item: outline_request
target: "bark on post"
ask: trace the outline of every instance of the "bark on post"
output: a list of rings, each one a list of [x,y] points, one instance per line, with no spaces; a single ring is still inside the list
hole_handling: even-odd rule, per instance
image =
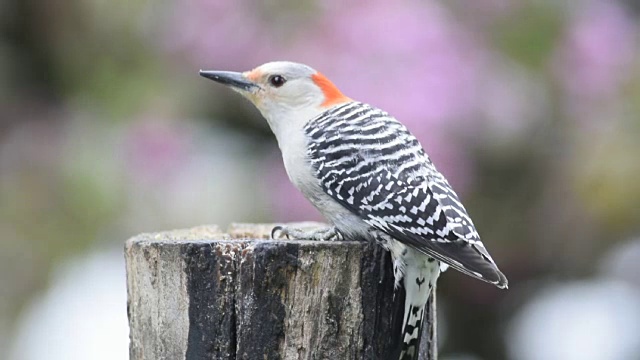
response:
[[[214,226],[135,236],[126,242],[125,253],[127,268],[128,308],[130,328],[130,356],[132,360],[159,359],[397,359],[399,334],[398,314],[402,313],[402,304],[393,295],[393,278],[389,255],[377,245],[360,242],[279,241],[267,240],[272,225],[235,224],[226,233]],[[427,310],[426,325],[421,342],[421,359],[431,360],[435,358],[435,303]]]

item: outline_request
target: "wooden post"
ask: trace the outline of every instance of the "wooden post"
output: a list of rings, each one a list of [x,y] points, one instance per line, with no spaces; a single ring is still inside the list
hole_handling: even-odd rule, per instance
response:
[[[270,359],[398,359],[400,315],[404,306],[394,299],[390,256],[379,245],[362,242],[331,242],[267,239],[273,225],[234,224],[225,234],[216,225],[137,236],[127,241],[125,251],[127,271],[128,307],[130,330],[130,359]],[[435,360],[435,301],[427,310],[420,359]],[[292,226],[319,226],[315,222]]]

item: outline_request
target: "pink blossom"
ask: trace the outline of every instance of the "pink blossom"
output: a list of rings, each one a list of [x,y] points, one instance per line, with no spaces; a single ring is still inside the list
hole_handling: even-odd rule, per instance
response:
[[[188,156],[190,141],[187,134],[178,127],[160,122],[156,119],[134,122],[133,127],[125,140],[125,156],[131,172],[136,176],[132,177],[146,183],[154,183],[163,181],[179,172]]]
[[[637,27],[617,2],[594,1],[577,13],[570,23],[557,55],[556,71],[568,93],[573,96],[587,100],[599,98],[610,98],[614,96],[627,78],[633,58],[638,50],[636,41]]]

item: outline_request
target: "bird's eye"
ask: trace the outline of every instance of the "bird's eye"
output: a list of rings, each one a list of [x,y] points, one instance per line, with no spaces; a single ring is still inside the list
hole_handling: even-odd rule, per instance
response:
[[[285,84],[286,80],[285,78],[279,75],[273,75],[269,77],[269,82],[271,85],[275,87],[279,87]]]

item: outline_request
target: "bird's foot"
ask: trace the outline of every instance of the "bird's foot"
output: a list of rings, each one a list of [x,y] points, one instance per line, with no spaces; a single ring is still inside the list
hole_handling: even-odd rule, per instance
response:
[[[321,241],[330,241],[343,240],[342,234],[334,227],[321,228],[310,230],[305,230],[283,226],[275,226],[271,232],[271,239],[282,239],[284,236],[288,239],[310,240]]]

